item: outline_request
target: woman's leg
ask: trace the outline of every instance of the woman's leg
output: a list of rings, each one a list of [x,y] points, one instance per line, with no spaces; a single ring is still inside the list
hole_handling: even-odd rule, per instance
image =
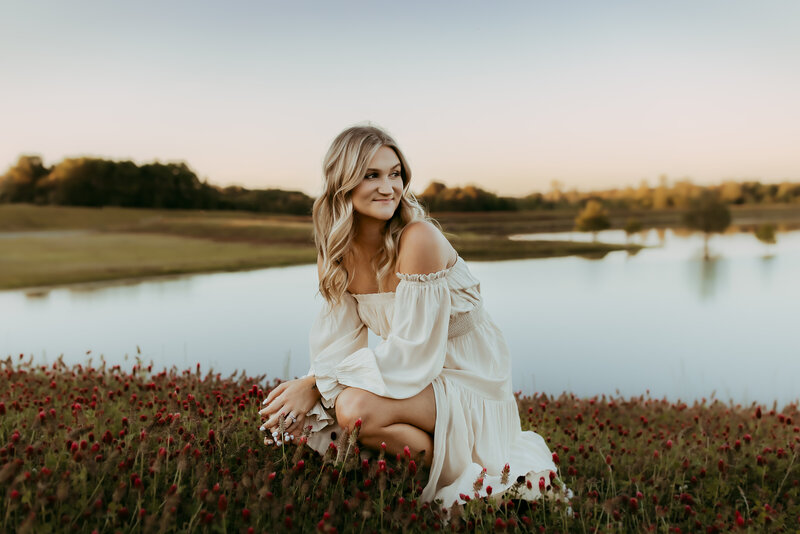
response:
[[[426,451],[424,461],[426,465],[430,466],[433,450],[433,435],[436,418],[435,398],[432,385],[428,385],[424,390],[415,396],[407,399],[388,399],[358,388],[347,388],[339,394],[336,400],[335,410],[338,423],[344,428],[351,429],[358,419],[362,420],[361,428],[359,432],[359,441],[370,448],[379,449],[381,442],[385,442],[389,453],[394,454],[401,453],[406,445],[414,454],[420,451]]]
[[[408,446],[413,456],[421,451],[426,451],[423,461],[426,466],[430,467],[432,461],[433,447],[433,439],[432,435],[415,426],[403,423],[396,423],[380,429],[375,433],[362,435],[359,431],[359,441],[369,448],[378,450],[382,442],[386,443],[388,453],[395,455],[403,452],[405,446]]]

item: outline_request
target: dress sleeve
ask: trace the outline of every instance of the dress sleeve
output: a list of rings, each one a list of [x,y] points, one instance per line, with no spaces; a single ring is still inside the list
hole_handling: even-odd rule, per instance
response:
[[[325,301],[310,331],[309,342],[311,365],[307,376],[316,375],[316,383],[321,395],[322,404],[327,408],[333,407],[336,398],[345,386],[337,381],[337,371],[341,368],[343,361],[367,346],[368,340],[367,329],[358,315],[355,299],[348,293],[344,293],[339,303],[333,305]]]
[[[447,269],[431,274],[396,274],[400,279],[394,299],[394,306],[389,335],[374,350],[367,347],[367,332],[357,313],[355,299],[346,292],[343,296],[344,302],[332,307],[331,316],[324,316],[325,308],[311,333],[311,348],[312,366],[310,373],[315,375],[323,406],[331,409],[337,396],[347,386],[359,388],[387,398],[409,398],[420,392],[440,374],[444,364],[447,345],[450,311],[450,296],[446,278]]]
[[[390,398],[409,398],[420,392],[442,372],[446,353],[451,303],[445,270],[429,274],[396,274],[400,279],[396,292],[390,334],[374,350],[376,360],[385,384],[386,396]]]

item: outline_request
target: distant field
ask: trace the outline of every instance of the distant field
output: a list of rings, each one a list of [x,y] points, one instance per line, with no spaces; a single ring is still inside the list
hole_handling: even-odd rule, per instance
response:
[[[190,232],[197,232],[192,226],[214,229],[239,228],[250,226],[268,229],[272,227],[300,227],[307,228],[309,237],[311,229],[310,217],[303,217],[284,215],[267,215],[236,211],[210,211],[139,209],[105,207],[107,208],[94,208],[51,206],[34,206],[22,204],[0,204],[0,232],[43,230],[149,231],[170,233],[169,227],[186,228]],[[226,230],[220,236],[225,237],[232,233]]]
[[[312,247],[242,243],[229,243],[164,235],[108,233],[86,233],[63,237],[55,236],[0,239],[0,289],[5,289],[93,281],[98,281],[212,271],[229,271],[314,262],[315,253]]]
[[[243,212],[161,210],[112,208],[89,208],[18,205],[1,205],[0,210],[0,289],[4,289],[155,276],[171,274],[238,270],[315,262],[310,217],[256,214]],[[495,260],[579,255],[596,259],[615,249],[639,250],[637,245],[624,246],[593,243],[512,241],[498,238],[502,234],[536,231],[535,219],[525,214],[443,214],[440,220],[462,256],[468,260]],[[570,214],[549,214],[565,219]]]
[[[474,232],[483,234],[504,235],[527,233],[569,231],[573,229],[577,210],[536,210],[538,211],[469,213],[463,212],[434,214],[445,230],[455,233]],[[755,207],[751,206],[731,206],[732,224],[745,227],[767,221],[790,228],[800,228],[800,205],[775,204]],[[637,218],[645,228],[682,227],[685,210],[672,209],[663,211],[641,210],[610,210],[609,218],[613,228],[623,228],[629,218]]]

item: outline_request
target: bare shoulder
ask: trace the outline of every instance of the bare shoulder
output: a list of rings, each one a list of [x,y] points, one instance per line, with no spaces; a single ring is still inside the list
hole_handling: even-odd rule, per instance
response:
[[[426,274],[442,270],[452,265],[456,260],[456,251],[438,228],[433,224],[427,221],[415,221],[406,226],[400,238],[397,270],[402,273],[415,274]]]

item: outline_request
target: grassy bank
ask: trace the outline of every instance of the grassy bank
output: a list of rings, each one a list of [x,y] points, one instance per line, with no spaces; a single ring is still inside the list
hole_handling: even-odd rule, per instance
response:
[[[492,235],[505,235],[531,233],[572,231],[578,210],[550,210],[511,212],[453,213],[434,214],[444,228],[454,233],[475,232]],[[757,206],[730,206],[733,228],[750,232],[754,226],[763,222],[771,222],[784,229],[800,229],[800,206],[783,204]],[[623,229],[628,218],[635,218],[642,223],[643,228],[675,228],[684,226],[683,219],[686,211],[679,209],[667,210],[611,210],[609,216],[612,228]]]
[[[560,479],[575,493],[569,505],[552,501],[530,503],[516,499],[488,500],[489,489],[477,482],[468,503],[451,508],[452,522],[444,525],[441,505],[420,503],[419,494],[429,475],[418,457],[381,455],[364,463],[358,460],[356,445],[340,439],[340,447],[322,457],[299,441],[276,449],[263,446],[257,427],[260,402],[275,384],[262,376],[249,377],[241,373],[226,378],[202,369],[158,370],[139,364],[129,371],[105,366],[44,366],[10,357],[0,365],[0,492],[2,531],[237,532],[358,532],[446,530],[458,531],[557,532],[785,532],[800,529],[800,413],[796,404],[784,407],[742,406],[705,401],[691,405],[647,398],[519,396],[518,403],[522,428],[542,434],[553,452]],[[503,465],[485,467],[499,473]]]
[[[316,256],[312,248],[280,244],[226,243],[212,240],[190,239],[170,235],[111,233],[86,234],[8,239],[0,239],[0,289],[41,286],[92,281],[101,281],[215,271],[229,271],[313,262]]]
[[[5,289],[188,273],[237,270],[310,263],[315,261],[310,217],[264,215],[238,212],[213,212],[110,208],[41,207],[24,205],[0,205],[0,242],[0,289]],[[597,258],[613,250],[639,250],[637,245],[624,246],[593,243],[511,241],[499,238],[497,222],[488,215],[472,215],[471,222],[486,217],[485,229],[478,223],[469,228],[446,214],[442,224],[462,256],[468,260],[492,260],[551,257],[573,255]],[[506,218],[504,224],[509,225],[513,220]]]

